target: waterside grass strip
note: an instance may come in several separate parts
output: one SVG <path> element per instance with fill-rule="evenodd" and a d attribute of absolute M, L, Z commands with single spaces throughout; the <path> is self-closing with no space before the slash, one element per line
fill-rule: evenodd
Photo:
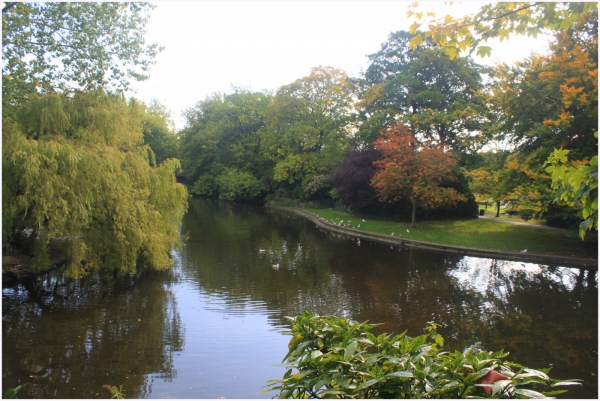
<path fill-rule="evenodd" d="M 484 249 L 461 246 L 442 244 L 416 240 L 365 231 L 350 227 L 343 227 L 329 221 L 315 214 L 302 209 L 290 207 L 272 205 L 271 208 L 293 212 L 314 222 L 317 226 L 339 234 L 342 234 L 362 239 L 398 246 L 403 246 L 434 250 L 488 258 L 498 258 L 512 261 L 580 268 L 587 270 L 598 270 L 598 259 L 593 259 L 554 255 L 547 255 L 530 252 L 525 253 Z"/>

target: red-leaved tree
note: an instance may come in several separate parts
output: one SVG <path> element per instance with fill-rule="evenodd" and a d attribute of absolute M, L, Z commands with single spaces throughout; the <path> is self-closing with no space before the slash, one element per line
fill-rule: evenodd
<path fill-rule="evenodd" d="M 411 227 L 415 227 L 417 203 L 433 208 L 438 207 L 443 204 L 454 204 L 467 199 L 453 188 L 443 186 L 456 179 L 451 168 L 457 164 L 456 156 L 450 152 L 445 152 L 443 148 L 429 143 L 420 143 L 404 125 L 396 124 L 389 128 L 382 130 L 374 144 L 383 154 L 382 158 L 374 163 L 377 170 L 371 181 L 371 185 L 376 189 L 379 198 L 384 201 L 394 201 L 408 198 L 413 205 Z"/>

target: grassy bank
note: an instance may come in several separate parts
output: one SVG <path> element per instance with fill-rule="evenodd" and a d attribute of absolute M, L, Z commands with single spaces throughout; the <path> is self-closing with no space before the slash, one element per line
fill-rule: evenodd
<path fill-rule="evenodd" d="M 363 219 L 341 212 L 328 209 L 305 208 L 303 209 L 337 223 L 342 219 L 345 226 L 376 233 L 396 236 L 400 235 L 405 238 L 436 243 L 485 249 L 517 252 L 525 249 L 529 252 L 543 254 L 597 259 L 598 249 L 597 236 L 588 235 L 585 242 L 580 239 L 576 231 L 570 232 L 548 230 L 539 228 L 515 225 L 494 221 L 480 219 L 425 221 L 417 223 L 417 227 L 410 228 L 410 222 L 395 222 L 372 220 L 361 221 Z"/>

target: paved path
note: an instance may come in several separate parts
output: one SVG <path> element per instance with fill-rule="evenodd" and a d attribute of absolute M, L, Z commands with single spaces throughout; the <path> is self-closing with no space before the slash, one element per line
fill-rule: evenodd
<path fill-rule="evenodd" d="M 496 218 L 497 217 L 477 216 L 481 219 L 516 225 L 526 226 L 531 227 L 542 229 L 572 233 L 574 232 L 578 234 L 578 232 L 573 229 L 567 229 L 554 227 L 543 225 L 530 224 L 522 222 Z M 586 238 L 597 239 L 599 234 L 593 232 L 589 232 L 586 234 Z"/>
<path fill-rule="evenodd" d="M 489 220 L 498 222 L 503 223 L 518 225 L 531 227 L 550 230 L 566 232 L 573 232 L 574 230 L 567 229 L 554 227 L 543 225 L 539 225 L 531 224 L 523 222 L 507 220 L 494 217 L 480 216 L 479 215 L 479 219 Z"/>

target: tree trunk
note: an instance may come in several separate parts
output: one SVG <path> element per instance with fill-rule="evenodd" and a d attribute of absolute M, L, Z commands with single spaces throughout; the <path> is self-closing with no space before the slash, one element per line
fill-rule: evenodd
<path fill-rule="evenodd" d="M 412 228 L 416 227 L 415 226 L 416 218 L 416 211 L 417 201 L 415 200 L 412 201 L 413 206 L 412 210 L 411 227 Z"/>
<path fill-rule="evenodd" d="M 495 218 L 496 217 L 498 218 L 500 214 L 500 201 L 496 201 L 497 210 Z"/>

